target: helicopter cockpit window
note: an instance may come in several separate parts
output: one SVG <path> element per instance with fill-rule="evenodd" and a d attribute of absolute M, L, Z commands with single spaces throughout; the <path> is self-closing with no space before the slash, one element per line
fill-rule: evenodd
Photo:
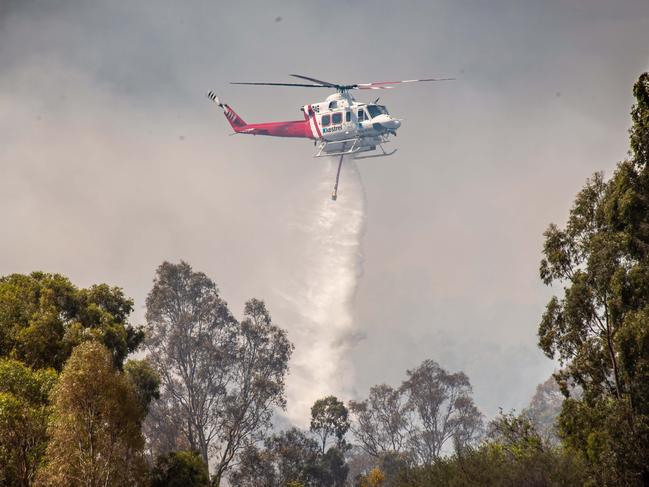
<path fill-rule="evenodd" d="M 334 124 L 338 124 L 342 123 L 342 114 L 341 112 L 337 112 L 332 115 L 332 123 Z"/>
<path fill-rule="evenodd" d="M 350 122 L 351 120 L 351 113 L 348 109 L 348 111 L 346 111 L 345 118 L 346 122 Z"/>
<path fill-rule="evenodd" d="M 372 118 L 376 117 L 382 114 L 387 114 L 387 111 L 384 106 L 378 105 L 368 105 L 367 108 L 371 117 Z"/>
<path fill-rule="evenodd" d="M 330 115 L 327 114 L 322 116 L 321 121 L 323 127 L 330 125 Z"/>
<path fill-rule="evenodd" d="M 329 104 L 329 109 L 332 110 L 337 108 L 337 101 L 331 101 Z"/>
<path fill-rule="evenodd" d="M 365 120 L 365 111 L 362 109 L 358 109 L 358 122 L 361 122 Z"/>

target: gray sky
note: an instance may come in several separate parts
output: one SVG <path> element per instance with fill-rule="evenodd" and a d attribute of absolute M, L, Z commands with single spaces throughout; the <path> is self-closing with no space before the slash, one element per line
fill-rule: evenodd
<path fill-rule="evenodd" d="M 355 394 L 364 395 L 370 385 L 385 381 L 396 385 L 410 368 L 431 357 L 450 370 L 464 369 L 473 383 L 478 406 L 487 414 L 523 405 L 554 367 L 536 348 L 536 327 L 549 294 L 537 278 L 543 231 L 550 222 L 563 222 L 577 190 L 594 170 L 610 171 L 626 153 L 632 83 L 649 65 L 649 4 L 645 1 L 372 1 L 289 2 L 0 0 L 0 274 L 41 270 L 64 273 L 81 286 L 101 281 L 121 286 L 136 300 L 138 320 L 157 265 L 164 260 L 186 260 L 215 279 L 237 315 L 248 297 L 265 298 L 272 312 L 279 307 L 275 285 L 291 273 L 292 256 L 304 249 L 290 224 L 321 188 L 320 160 L 311 159 L 313 147 L 306 141 L 228 136 L 228 123 L 203 96 L 213 88 L 248 122 L 300 118 L 298 106 L 325 98 L 326 90 L 236 87 L 228 81 L 284 81 L 294 72 L 345 83 L 433 76 L 457 76 L 457 82 L 406 87 L 379 94 L 392 113 L 404 119 L 393 157 L 360 162 L 366 197 L 363 273 L 354 304 L 356 338 L 350 346 Z M 277 323 L 295 332 L 300 323 Z"/>

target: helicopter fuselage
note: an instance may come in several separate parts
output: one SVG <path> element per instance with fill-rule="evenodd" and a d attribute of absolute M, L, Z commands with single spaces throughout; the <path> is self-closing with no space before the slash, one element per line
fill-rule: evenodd
<path fill-rule="evenodd" d="M 401 125 L 401 121 L 390 116 L 385 106 L 372 103 L 357 102 L 347 91 L 331 94 L 325 101 L 305 105 L 299 109 L 303 112 L 304 120 L 299 120 L 248 124 L 231 109 L 229 105 L 220 103 L 216 97 L 212 98 L 223 108 L 226 117 L 237 134 L 260 135 L 279 137 L 308 138 L 320 143 L 316 156 L 329 155 L 338 155 L 343 152 L 352 154 L 374 150 L 379 145 L 388 141 L 389 135 L 396 135 L 396 131 Z"/>

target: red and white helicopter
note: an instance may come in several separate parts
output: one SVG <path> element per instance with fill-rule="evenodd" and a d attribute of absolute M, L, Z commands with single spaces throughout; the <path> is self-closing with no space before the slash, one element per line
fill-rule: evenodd
<path fill-rule="evenodd" d="M 332 83 L 301 75 L 290 75 L 311 83 L 299 83 L 234 82 L 230 84 L 247 85 L 282 86 L 335 89 L 336 93 L 329 95 L 325 101 L 305 105 L 300 108 L 304 115 L 304 120 L 248 124 L 226 104 L 221 102 L 213 92 L 208 92 L 208 97 L 223 109 L 225 115 L 236 134 L 262 135 L 280 137 L 292 137 L 312 139 L 317 147 L 314 157 L 340 156 L 332 198 L 336 200 L 341 167 L 345 155 L 351 156 L 355 159 L 362 159 L 389 156 L 395 153 L 396 149 L 388 152 L 383 148 L 383 144 L 389 142 L 390 135 L 397 136 L 396 131 L 401 127 L 402 120 L 391 117 L 384 105 L 378 105 L 378 98 L 372 103 L 357 102 L 349 91 L 356 89 L 363 90 L 374 90 L 391 89 L 397 84 L 420 82 L 445 81 L 455 78 L 435 78 L 350 84 L 345 85 Z M 382 151 L 378 154 L 362 156 L 358 154 L 378 150 Z"/>

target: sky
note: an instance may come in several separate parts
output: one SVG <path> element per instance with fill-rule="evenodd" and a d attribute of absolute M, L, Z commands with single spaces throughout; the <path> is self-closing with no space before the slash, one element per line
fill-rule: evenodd
<path fill-rule="evenodd" d="M 438 76 L 458 78 L 454 82 L 414 85 L 378 93 L 392 114 L 403 119 L 392 157 L 357 162 L 365 200 L 359 264 L 350 308 L 353 318 L 345 345 L 345 363 L 336 368 L 348 399 L 365 397 L 371 385 L 385 382 L 397 386 L 410 370 L 429 357 L 451 371 L 464 370 L 472 381 L 476 403 L 488 418 L 502 409 L 522 408 L 556 365 L 537 349 L 536 329 L 546 301 L 561 288 L 545 288 L 537 277 L 544 232 L 550 222 L 563 223 L 577 191 L 594 171 L 610 173 L 627 152 L 633 81 L 649 67 L 649 5 L 646 0 L 464 1 L 379 1 L 359 0 L 244 2 L 145 0 L 0 0 L 0 275 L 37 270 L 63 273 L 82 287 L 101 281 L 120 286 L 136 302 L 135 322 L 143 321 L 144 301 L 159 263 L 183 259 L 215 280 L 236 316 L 250 297 L 264 298 L 277 324 L 287 329 L 304 358 L 313 347 L 282 292 L 299 276 L 310 275 L 309 261 L 296 258 L 316 246 L 296 227 L 311 206 L 329 198 L 324 160 L 311 158 L 314 148 L 308 141 L 236 136 L 204 94 L 213 89 L 248 122 L 301 119 L 300 106 L 326 98 L 327 90 L 232 86 L 229 81 L 288 81 L 291 72 L 342 83 Z M 343 170 L 339 201 L 347 197 Z M 359 101 L 374 98 L 361 92 Z"/>

